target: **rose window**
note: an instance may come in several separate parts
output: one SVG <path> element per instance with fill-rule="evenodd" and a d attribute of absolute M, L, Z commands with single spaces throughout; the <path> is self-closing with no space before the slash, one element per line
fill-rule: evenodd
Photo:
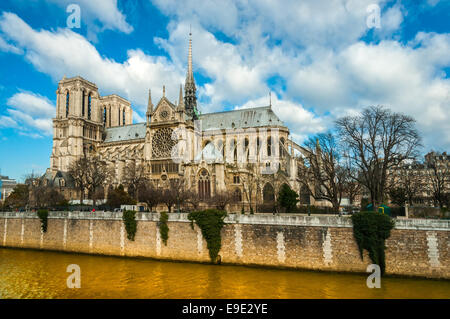
<path fill-rule="evenodd" d="M 176 145 L 177 141 L 172 140 L 172 136 L 173 130 L 170 128 L 162 128 L 157 130 L 154 134 L 152 138 L 152 158 L 166 158 L 171 157 L 172 148 Z"/>

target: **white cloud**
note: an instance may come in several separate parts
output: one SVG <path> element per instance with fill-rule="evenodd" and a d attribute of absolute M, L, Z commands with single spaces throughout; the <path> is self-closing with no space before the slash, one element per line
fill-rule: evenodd
<path fill-rule="evenodd" d="M 15 46 L 8 43 L 0 36 L 0 51 L 9 52 L 17 54 L 22 54 L 23 52 L 22 50 L 16 47 Z"/>
<path fill-rule="evenodd" d="M 170 58 L 146 55 L 141 49 L 128 50 L 126 62 L 120 63 L 100 55 L 95 47 L 81 36 L 69 30 L 35 31 L 14 14 L 5 13 L 0 18 L 0 28 L 11 44 L 24 51 L 25 57 L 39 70 L 58 80 L 65 74 L 69 76 L 80 75 L 97 84 L 102 94 L 117 93 L 131 100 L 143 115 L 145 111 L 148 88 L 152 88 L 153 102 L 158 101 L 165 83 L 167 94 L 172 101 L 178 99 L 179 84 L 184 82 L 189 28 L 192 23 L 193 39 L 194 70 L 208 80 L 198 90 L 200 109 L 208 112 L 222 110 L 224 104 L 261 106 L 267 104 L 267 96 L 270 89 L 269 79 L 278 78 L 282 81 L 276 89 L 279 100 L 273 102 L 275 111 L 290 127 L 294 138 L 301 141 L 306 135 L 324 131 L 335 117 L 351 114 L 368 105 L 386 104 L 394 110 L 412 115 L 419 121 L 418 125 L 424 135 L 427 148 L 437 145 L 450 147 L 449 80 L 443 69 L 450 65 L 450 34 L 418 33 L 414 40 L 403 44 L 391 39 L 402 26 L 405 9 L 398 3 L 388 7 L 392 2 L 372 1 L 284 1 L 282 5 L 276 1 L 223 1 L 200 4 L 187 0 L 182 5 L 173 1 L 153 1 L 163 12 L 173 18 L 168 27 L 168 39 L 156 38 L 155 43 L 168 52 Z M 382 40 L 373 45 L 360 40 L 367 32 L 367 5 L 379 3 L 382 8 L 382 29 L 373 33 Z M 135 120 L 142 120 L 141 115 L 136 113 Z"/>
<path fill-rule="evenodd" d="M 10 117 L 6 116 L 2 115 L 4 116 L 0 116 L 0 127 L 7 128 L 14 128 L 18 126 L 17 122 Z"/>
<path fill-rule="evenodd" d="M 55 113 L 55 108 L 51 102 L 47 98 L 31 92 L 20 92 L 9 98 L 7 102 L 8 107 L 6 111 L 9 114 L 1 117 L 1 122 L 0 126 L 5 127 L 9 127 L 17 129 L 20 134 L 33 137 L 39 137 L 43 135 L 51 135 L 53 130 L 52 127 L 52 118 Z"/>
<path fill-rule="evenodd" d="M 126 20 L 126 16 L 118 9 L 117 0 L 79 0 L 75 2 L 72 0 L 50 0 L 64 9 L 71 4 L 78 4 L 80 7 L 81 19 L 81 23 L 87 25 L 89 34 L 88 37 L 94 40 L 96 39 L 95 34 L 105 30 L 116 30 L 128 34 L 132 32 L 133 28 Z M 69 16 L 70 12 L 66 14 Z"/>
<path fill-rule="evenodd" d="M 199 5 L 197 0 L 185 0 L 181 6 L 177 0 L 153 0 L 152 2 L 166 14 L 171 15 L 182 21 L 195 21 L 208 28 L 221 31 L 227 35 L 238 38 L 245 36 L 248 26 L 258 25 L 263 32 L 276 39 L 284 39 L 284 44 L 309 45 L 326 44 L 336 46 L 346 45 L 360 38 L 367 30 L 366 20 L 367 14 L 366 9 L 369 4 L 381 4 L 382 0 L 340 0 L 336 1 L 320 0 L 309 0 L 305 1 L 291 0 L 280 1 L 272 0 L 262 1 L 258 0 L 240 1 L 225 0 L 221 1 L 206 1 Z"/>
<path fill-rule="evenodd" d="M 55 107 L 51 101 L 41 95 L 30 92 L 22 92 L 14 95 L 8 99 L 7 104 L 9 106 L 22 111 L 30 115 L 50 118 L 55 115 Z"/>
<path fill-rule="evenodd" d="M 326 131 L 327 129 L 327 118 L 319 118 L 310 111 L 306 110 L 301 104 L 288 100 L 279 99 L 277 95 L 272 94 L 272 109 L 279 117 L 290 129 L 291 136 L 297 143 L 301 143 L 306 139 L 308 135 Z M 249 101 L 242 105 L 234 107 L 236 109 L 252 108 L 254 107 L 268 105 L 268 97 L 263 97 L 258 99 Z"/>
<path fill-rule="evenodd" d="M 450 58 L 448 54 L 450 46 L 450 35 L 425 34 L 419 33 L 411 45 L 402 45 L 395 41 L 382 41 L 377 45 L 371 45 L 360 41 L 339 52 L 330 52 L 326 59 L 319 59 L 308 66 L 297 71 L 288 82 L 288 95 L 303 99 L 305 105 L 313 105 L 317 111 L 322 112 L 331 111 L 334 116 L 338 116 L 352 109 L 356 110 L 369 105 L 384 104 L 393 110 L 411 115 L 418 121 L 418 126 L 425 135 L 425 146 L 428 148 L 439 143 L 450 147 L 450 80 L 442 74 L 441 68 L 450 65 Z"/>
<path fill-rule="evenodd" d="M 127 51 L 128 59 L 121 64 L 106 57 L 102 57 L 93 45 L 80 35 L 68 29 L 59 29 L 55 31 L 34 30 L 15 14 L 5 12 L 0 18 L 0 28 L 6 36 L 24 51 L 25 58 L 40 71 L 50 75 L 55 81 L 59 81 L 65 74 L 69 77 L 79 75 L 97 84 L 102 95 L 113 93 L 119 94 L 138 106 L 138 110 L 144 112 L 146 108 L 148 88 L 152 88 L 154 102 L 162 96 L 162 86 L 166 85 L 167 98 L 174 100 L 178 97 L 179 84 L 184 83 L 184 71 L 179 69 L 164 57 L 156 57 L 147 55 L 140 49 Z"/>

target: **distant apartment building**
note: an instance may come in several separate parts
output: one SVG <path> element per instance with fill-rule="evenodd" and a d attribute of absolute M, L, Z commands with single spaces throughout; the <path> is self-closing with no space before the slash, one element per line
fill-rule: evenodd
<path fill-rule="evenodd" d="M 13 190 L 16 185 L 16 181 L 14 179 L 10 179 L 8 176 L 4 176 L 0 175 L 0 201 L 2 201 L 3 202 L 9 195 Z"/>
<path fill-rule="evenodd" d="M 388 171 L 388 187 L 397 187 L 402 188 L 406 191 L 406 195 L 410 197 L 407 201 L 412 205 L 416 205 L 437 206 L 437 202 L 433 195 L 438 188 L 442 194 L 450 199 L 450 156 L 445 152 L 441 153 L 435 152 L 430 152 L 424 156 L 424 161 L 407 160 L 396 167 Z"/>

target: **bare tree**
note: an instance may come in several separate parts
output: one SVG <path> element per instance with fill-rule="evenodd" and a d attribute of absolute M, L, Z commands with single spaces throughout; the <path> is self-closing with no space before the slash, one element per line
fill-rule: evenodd
<path fill-rule="evenodd" d="M 186 192 L 186 196 L 185 203 L 189 204 L 194 210 L 198 210 L 200 206 L 200 205 L 203 201 L 202 199 L 196 191 L 191 190 L 187 190 Z"/>
<path fill-rule="evenodd" d="M 382 106 L 373 106 L 363 110 L 360 115 L 352 116 L 348 116 L 338 119 L 336 123 L 339 135 L 345 147 L 345 155 L 352 164 L 352 166 L 357 168 L 357 173 L 351 177 L 366 187 L 370 194 L 371 202 L 375 207 L 382 203 L 385 197 L 388 170 L 399 164 L 404 160 L 408 158 L 414 158 L 417 154 L 417 150 L 420 145 L 420 137 L 415 126 L 415 121 L 412 117 L 399 113 L 394 113 Z"/>
<path fill-rule="evenodd" d="M 87 157 L 81 157 L 75 161 L 70 165 L 68 173 L 72 178 L 74 182 L 75 186 L 80 192 L 80 204 L 83 205 L 84 194 L 88 188 L 89 183 L 88 182 L 88 178 L 89 162 Z"/>
<path fill-rule="evenodd" d="M 128 193 L 134 198 L 138 199 L 137 189 L 139 188 L 140 184 L 145 182 L 146 176 L 145 165 L 141 164 L 138 164 L 134 161 L 132 161 L 126 165 L 124 169 L 124 174 L 123 183 L 127 188 Z"/>
<path fill-rule="evenodd" d="M 209 199 L 208 200 L 208 204 L 215 207 L 220 210 L 225 210 L 227 205 L 233 202 L 233 195 L 226 191 L 222 191 L 224 192 L 216 192 L 214 196 Z"/>
<path fill-rule="evenodd" d="M 167 206 L 169 213 L 170 213 L 173 206 L 177 204 L 178 210 L 185 201 L 188 193 L 185 190 L 185 182 L 184 178 L 175 178 L 169 180 L 168 187 L 162 190 L 161 202 Z"/>
<path fill-rule="evenodd" d="M 138 201 L 146 203 L 150 211 L 151 212 L 158 204 L 162 202 L 162 194 L 161 190 L 155 187 L 154 186 L 152 182 L 148 180 L 141 182 L 138 187 L 137 191 Z"/>
<path fill-rule="evenodd" d="M 99 198 L 104 197 L 104 193 L 103 189 L 109 184 L 111 184 L 114 174 L 113 169 L 107 166 L 106 162 L 102 160 L 97 156 L 90 156 L 88 157 L 82 157 L 73 162 L 69 169 L 69 174 L 72 178 L 76 187 L 80 192 L 80 204 L 83 205 L 84 194 L 88 191 L 89 196 L 92 198 L 94 206 Z"/>
<path fill-rule="evenodd" d="M 448 203 L 450 194 L 450 169 L 449 165 L 447 161 L 439 161 L 436 153 L 432 152 L 427 154 L 425 162 L 426 162 L 427 169 L 428 189 L 430 192 L 434 203 L 438 205 L 441 209 Z"/>
<path fill-rule="evenodd" d="M 102 197 L 104 198 L 104 192 L 102 191 L 106 185 L 112 181 L 114 173 L 112 169 L 108 167 L 106 162 L 102 160 L 97 156 L 92 156 L 87 159 L 87 163 L 86 186 L 88 190 L 94 206 L 96 205 L 96 201 Z"/>
<path fill-rule="evenodd" d="M 258 166 L 250 162 L 247 166 L 247 172 L 243 173 L 240 173 L 240 177 L 243 187 L 243 192 L 245 196 L 250 207 L 250 211 L 253 211 L 253 206 L 255 206 L 255 211 L 257 211 L 259 187 L 261 180 L 261 176 L 259 171 Z M 255 200 L 255 203 L 253 203 L 253 196 Z M 255 196 L 252 195 L 255 194 Z"/>
<path fill-rule="evenodd" d="M 305 142 L 305 147 L 306 152 L 304 165 L 300 166 L 298 173 L 300 183 L 306 187 L 311 195 L 316 200 L 324 200 L 328 201 L 332 204 L 334 211 L 338 212 L 343 194 L 345 190 L 345 185 L 347 173 L 347 169 L 340 163 L 341 157 L 338 150 L 338 145 L 334 136 L 330 133 L 323 133 L 311 138 Z"/>

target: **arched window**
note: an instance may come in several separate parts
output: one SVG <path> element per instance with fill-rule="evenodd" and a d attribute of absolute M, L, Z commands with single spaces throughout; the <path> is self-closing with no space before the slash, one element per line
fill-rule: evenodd
<path fill-rule="evenodd" d="M 269 203 L 273 202 L 275 198 L 274 195 L 274 190 L 273 186 L 269 183 L 266 183 L 263 189 L 263 199 L 264 203 Z"/>
<path fill-rule="evenodd" d="M 242 200 L 242 195 L 240 189 L 236 188 L 233 194 L 233 198 L 235 202 L 241 202 Z"/>
<path fill-rule="evenodd" d="M 68 117 L 69 113 L 69 105 L 70 95 L 68 91 L 67 90 L 66 99 L 66 117 Z"/>
<path fill-rule="evenodd" d="M 269 137 L 267 139 L 267 156 L 271 156 L 272 154 L 272 139 L 273 138 Z"/>
<path fill-rule="evenodd" d="M 107 112 L 106 107 L 103 109 L 103 123 L 106 128 L 106 126 Z"/>
<path fill-rule="evenodd" d="M 85 114 L 85 92 L 83 89 L 82 94 L 82 115 L 84 118 Z"/>
<path fill-rule="evenodd" d="M 244 141 L 244 151 L 246 155 L 246 160 L 248 163 L 249 159 L 249 139 L 246 137 Z"/>
<path fill-rule="evenodd" d="M 122 119 L 123 125 L 125 125 L 125 110 L 123 110 L 123 112 L 122 116 L 123 114 Z"/>
<path fill-rule="evenodd" d="M 120 126 L 120 109 L 118 109 L 118 126 Z"/>
<path fill-rule="evenodd" d="M 237 147 L 238 147 L 236 139 L 234 139 L 232 143 L 233 143 L 233 158 L 236 163 L 237 161 Z"/>
<path fill-rule="evenodd" d="M 199 176 L 198 187 L 199 198 L 202 200 L 205 200 L 210 198 L 211 194 L 210 183 L 209 173 L 204 169 L 200 172 Z"/>
<path fill-rule="evenodd" d="M 257 147 L 257 152 L 256 150 L 257 156 L 260 154 L 260 140 L 258 136 L 256 141 Z"/>
<path fill-rule="evenodd" d="M 91 101 L 92 103 L 91 99 L 91 95 L 89 92 L 88 101 L 88 118 L 90 121 L 91 117 Z"/>

